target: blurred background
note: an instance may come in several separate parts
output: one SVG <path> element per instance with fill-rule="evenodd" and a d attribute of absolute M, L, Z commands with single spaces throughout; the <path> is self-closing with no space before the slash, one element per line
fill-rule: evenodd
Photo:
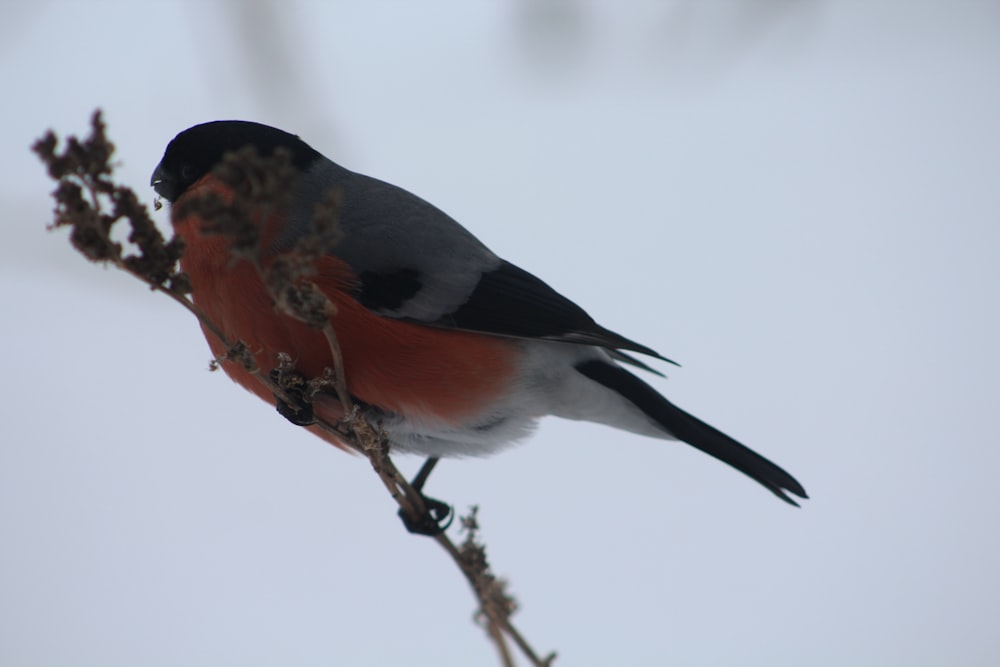
<path fill-rule="evenodd" d="M 226 117 L 258 120 L 294 132 L 342 165 L 403 186 L 442 207 L 501 255 L 546 280 L 608 326 L 681 362 L 654 384 L 674 401 L 788 468 L 813 496 L 800 511 L 786 506 L 740 475 L 692 449 L 584 424 L 546 420 L 529 442 L 488 460 L 446 461 L 427 491 L 464 509 L 477 503 L 491 561 L 523 606 L 515 621 L 540 652 L 559 651 L 558 665 L 983 666 L 1000 664 L 1000 515 L 998 415 L 1000 256 L 1000 6 L 995 2 L 764 0 L 621 2 L 546 0 L 400 2 L 36 2 L 0 6 L 0 79 L 4 93 L 0 156 L 0 323 L 3 429 L 0 456 L 0 664 L 19 665 L 497 665 L 495 651 L 472 621 L 473 596 L 437 544 L 404 533 L 392 503 L 365 462 L 324 445 L 207 367 L 209 351 L 190 315 L 123 274 L 85 263 L 58 232 L 49 234 L 51 184 L 28 147 L 45 129 L 84 134 L 93 108 L 103 108 L 120 165 L 119 178 L 153 201 L 148 177 L 170 138 L 192 124 Z"/>

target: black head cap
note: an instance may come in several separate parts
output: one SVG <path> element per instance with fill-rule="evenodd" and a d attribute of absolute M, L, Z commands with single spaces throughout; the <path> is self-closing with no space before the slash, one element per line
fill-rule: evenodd
<path fill-rule="evenodd" d="M 172 203 L 190 186 L 214 168 L 228 152 L 235 151 L 247 146 L 254 146 L 260 155 L 272 155 L 275 149 L 280 147 L 291 151 L 293 164 L 303 170 L 308 168 L 321 155 L 296 136 L 278 129 L 257 123 L 245 121 L 215 121 L 194 126 L 180 133 L 168 144 L 163 157 L 152 174 L 151 183 L 156 192 Z"/>

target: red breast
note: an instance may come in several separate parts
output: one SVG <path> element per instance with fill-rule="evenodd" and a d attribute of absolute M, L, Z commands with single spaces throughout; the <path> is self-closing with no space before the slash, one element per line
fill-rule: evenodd
<path fill-rule="evenodd" d="M 341 347 L 349 393 L 366 403 L 406 416 L 433 418 L 457 425 L 484 410 L 508 389 L 516 372 L 518 349 L 514 341 L 501 337 L 429 327 L 377 315 L 360 304 L 351 294 L 357 278 L 347 264 L 331 255 L 317 262 L 317 275 L 310 278 L 337 308 L 331 320 Z M 333 363 L 327 342 L 320 331 L 277 311 L 257 270 L 249 261 L 234 259 L 229 252 L 229 238 L 201 233 L 202 221 L 195 216 L 173 219 L 174 227 L 187 244 L 180 265 L 191 279 L 194 301 L 228 338 L 244 340 L 264 374 L 275 368 L 280 351 L 290 355 L 297 370 L 308 377 L 318 376 Z M 269 390 L 237 362 L 222 362 L 223 369 L 234 380 L 269 403 L 275 402 Z M 180 198 L 197 197 L 210 190 L 231 199 L 229 189 L 208 175 Z M 276 218 L 264 222 L 262 248 L 280 228 L 282 221 Z M 224 345 L 202 327 L 214 356 L 225 355 Z M 337 419 L 340 414 L 320 414 L 329 419 Z"/>

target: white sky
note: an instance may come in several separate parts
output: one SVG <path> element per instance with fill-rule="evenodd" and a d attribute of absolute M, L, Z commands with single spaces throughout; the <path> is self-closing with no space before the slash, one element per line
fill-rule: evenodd
<path fill-rule="evenodd" d="M 251 118 L 291 130 L 343 165 L 405 186 L 450 212 L 504 257 L 541 276 L 611 327 L 683 363 L 655 385 L 681 405 L 782 464 L 803 482 L 813 499 L 794 511 L 736 473 L 693 450 L 589 425 L 548 420 L 530 442 L 491 459 L 444 462 L 427 491 L 463 508 L 478 502 L 492 561 L 524 606 L 515 620 L 539 651 L 559 650 L 558 665 L 985 666 L 1000 663 L 1000 446 L 996 433 L 1000 284 L 1000 14 L 996 2 L 565 2 L 285 3 L 258 28 L 240 2 L 66 2 L 5 3 L 0 10 L 0 79 L 3 95 L 0 267 L 3 441 L 0 457 L 0 664 L 24 666 L 495 665 L 495 652 L 472 622 L 473 596 L 436 544 L 404 533 L 392 503 L 362 459 L 336 453 L 207 367 L 208 349 L 190 316 L 121 274 L 87 265 L 58 234 L 45 233 L 51 185 L 26 147 L 47 128 L 81 133 L 93 108 L 105 109 L 125 181 L 152 200 L 147 178 L 170 137 L 193 123 L 222 118 Z"/>

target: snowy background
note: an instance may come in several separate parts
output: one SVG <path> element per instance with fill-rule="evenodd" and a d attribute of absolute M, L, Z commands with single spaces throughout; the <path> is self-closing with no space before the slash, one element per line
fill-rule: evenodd
<path fill-rule="evenodd" d="M 93 108 L 103 107 L 121 166 L 118 176 L 152 201 L 147 179 L 169 139 L 191 124 L 221 118 L 254 119 L 292 131 L 344 166 L 400 184 L 447 210 L 501 255 L 540 276 L 610 327 L 683 363 L 654 384 L 681 405 L 789 469 L 813 496 L 800 511 L 786 506 L 745 478 L 694 450 L 585 424 L 547 420 L 529 442 L 491 459 L 444 462 L 427 491 L 463 509 L 477 502 L 492 562 L 524 606 L 515 620 L 538 651 L 558 650 L 558 665 L 983 666 L 1000 664 L 1000 438 L 995 427 L 1000 389 L 1000 6 L 995 2 L 760 0 L 644 2 L 503 1 L 463 2 L 65 2 L 4 3 L 0 9 L 0 80 L 3 92 L 0 270 L 2 368 L 0 478 L 0 664 L 16 666 L 496 665 L 494 649 L 470 620 L 474 598 L 436 543 L 404 533 L 393 505 L 364 460 L 337 452 L 289 423 L 220 374 L 206 372 L 209 352 L 191 316 L 123 274 L 85 263 L 59 233 L 46 233 L 52 185 L 27 146 L 45 130 L 82 134 Z"/>

